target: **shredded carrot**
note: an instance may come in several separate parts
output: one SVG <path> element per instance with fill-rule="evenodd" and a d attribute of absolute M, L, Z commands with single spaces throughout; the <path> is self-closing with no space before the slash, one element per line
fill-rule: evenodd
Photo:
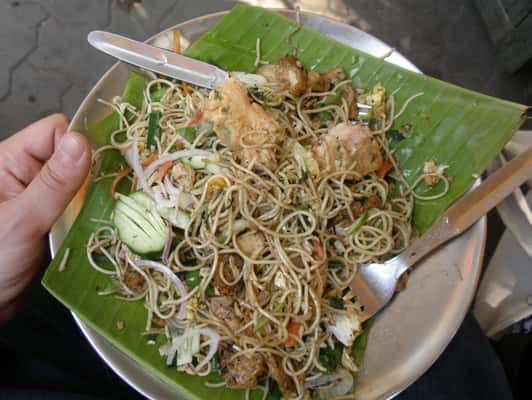
<path fill-rule="evenodd" d="M 161 180 L 166 174 L 167 174 L 168 170 L 172 167 L 173 163 L 172 161 L 167 161 L 158 168 L 158 175 Z"/>
<path fill-rule="evenodd" d="M 179 53 L 181 53 L 181 43 L 180 45 L 181 34 L 179 30 L 175 30 L 173 33 L 174 45 L 174 52 Z"/>
<path fill-rule="evenodd" d="M 152 152 L 148 158 L 142 163 L 142 167 L 145 168 L 147 167 L 157 158 L 155 153 Z"/>
<path fill-rule="evenodd" d="M 130 192 L 133 192 L 135 190 L 137 183 L 137 176 L 135 175 L 132 180 L 130 188 Z"/>
<path fill-rule="evenodd" d="M 182 82 L 182 86 L 185 96 L 189 96 L 191 95 L 191 91 L 188 83 L 186 82 Z"/>
<path fill-rule="evenodd" d="M 301 332 L 301 324 L 297 322 L 291 320 L 288 324 L 287 326 L 287 330 L 289 334 L 285 341 L 284 342 L 285 345 L 292 346 L 298 343 L 294 336 L 299 337 Z"/>
<path fill-rule="evenodd" d="M 132 170 L 131 168 L 127 168 L 117 174 L 114 179 L 111 185 L 110 190 L 111 196 L 114 200 L 117 187 L 120 181 L 125 177 L 129 175 L 129 174 Z"/>
<path fill-rule="evenodd" d="M 201 111 L 197 111 L 192 117 L 189 121 L 187 125 L 188 126 L 194 126 L 200 121 L 202 117 L 202 113 Z"/>
<path fill-rule="evenodd" d="M 383 163 L 377 171 L 377 175 L 382 178 L 383 178 L 393 169 L 394 165 L 390 159 L 385 160 Z"/>
<path fill-rule="evenodd" d="M 325 253 L 322 245 L 319 240 L 315 239 L 312 241 L 313 245 L 312 255 L 318 259 L 319 260 L 323 260 L 325 257 Z"/>

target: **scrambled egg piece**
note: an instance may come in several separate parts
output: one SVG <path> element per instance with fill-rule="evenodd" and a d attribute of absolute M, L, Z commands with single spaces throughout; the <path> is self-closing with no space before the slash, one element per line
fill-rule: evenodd
<path fill-rule="evenodd" d="M 431 174 L 425 176 L 424 179 L 425 183 L 430 186 L 433 186 L 439 182 L 444 172 L 448 167 L 447 165 L 438 165 L 432 160 L 428 160 L 430 161 L 425 162 L 423 170 L 424 174 Z"/>

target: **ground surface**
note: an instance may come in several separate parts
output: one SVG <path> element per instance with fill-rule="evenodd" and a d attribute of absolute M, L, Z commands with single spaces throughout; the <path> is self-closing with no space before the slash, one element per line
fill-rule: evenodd
<path fill-rule="evenodd" d="M 163 29 L 190 18 L 212 12 L 230 8 L 235 2 L 219 0 L 143 0 L 146 18 L 135 7 L 128 11 L 119 5 L 127 0 L 1 0 L 0 8 L 0 140 L 32 121 L 49 113 L 59 111 L 72 115 L 84 96 L 114 60 L 93 50 L 85 40 L 87 33 L 95 29 L 105 29 L 142 40 Z M 427 1 L 403 0 L 360 0 L 354 1 L 332 0 L 324 1 L 307 0 L 300 2 L 303 8 L 339 17 L 369 32 L 398 49 L 428 74 L 478 91 L 531 105 L 532 90 L 531 67 L 513 76 L 506 75 L 495 56 L 494 49 L 472 1 L 454 0 Z M 264 5 L 294 7 L 291 0 L 248 1 L 252 3 L 260 3 Z"/>

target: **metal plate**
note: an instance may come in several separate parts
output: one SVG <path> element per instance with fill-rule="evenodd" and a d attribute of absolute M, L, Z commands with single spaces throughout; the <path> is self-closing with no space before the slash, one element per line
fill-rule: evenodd
<path fill-rule="evenodd" d="M 444 246 L 418 266 L 411 276 L 406 290 L 398 295 L 392 304 L 380 314 L 371 332 L 367 350 L 361 371 L 357 376 L 356 396 L 358 400 L 391 398 L 406 388 L 424 373 L 441 354 L 452 338 L 463 320 L 472 300 L 480 273 L 486 233 L 486 221 L 484 217 L 461 236 Z M 75 320 L 94 349 L 119 376 L 146 397 L 154 399 L 176 399 L 176 393 L 171 386 L 163 382 L 112 345 L 74 315 Z M 127 78 L 127 66 L 117 63 L 98 82 L 80 106 L 71 123 L 71 129 L 84 131 L 84 121 L 94 121 L 104 116 L 109 110 L 97 102 L 98 98 L 110 98 L 121 93 Z M 351 46 L 377 56 L 383 56 L 389 52 L 390 47 L 368 34 L 348 25 L 314 14 L 302 13 L 301 17 L 304 24 Z M 216 13 L 185 22 L 159 34 L 148 41 L 167 48 L 172 42 L 172 31 L 179 28 L 183 39 L 188 44 L 196 39 L 222 17 L 225 13 Z M 85 190 L 81 190 L 49 235 L 52 254 L 57 250 L 78 213 L 83 202 Z M 399 53 L 393 52 L 386 60 L 411 70 L 420 72 L 414 65 Z M 279 10 L 283 14 L 293 17 L 293 11 Z"/>

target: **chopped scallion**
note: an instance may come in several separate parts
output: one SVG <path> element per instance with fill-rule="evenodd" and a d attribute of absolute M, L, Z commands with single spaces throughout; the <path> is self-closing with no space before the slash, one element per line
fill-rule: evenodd
<path fill-rule="evenodd" d="M 343 299 L 337 297 L 333 297 L 329 299 L 329 302 L 330 306 L 336 309 L 343 310 L 344 308 L 344 304 Z"/>
<path fill-rule="evenodd" d="M 149 115 L 148 124 L 147 145 L 148 149 L 155 145 L 155 139 L 156 137 L 160 139 L 161 134 L 161 130 L 159 125 L 159 121 L 161 117 L 161 112 L 151 112 Z"/>
<path fill-rule="evenodd" d="M 257 323 L 254 329 L 255 332 L 259 331 L 261 329 L 268 323 L 269 319 L 265 317 L 261 317 L 257 322 Z M 274 307 L 273 312 L 276 313 L 282 311 L 284 304 L 280 303 Z"/>
<path fill-rule="evenodd" d="M 329 260 L 328 264 L 328 268 L 331 270 L 337 270 L 341 269 L 345 267 L 344 263 L 342 261 L 336 260 L 332 259 L 334 260 Z"/>
<path fill-rule="evenodd" d="M 318 113 L 318 115 L 320 124 L 320 128 L 326 128 L 332 120 L 332 118 L 331 113 L 330 113 L 327 111 L 322 111 Z"/>
<path fill-rule="evenodd" d="M 301 184 L 302 184 L 307 181 L 308 177 L 308 173 L 307 170 L 303 170 L 303 172 L 302 176 L 298 179 L 298 183 Z"/>
<path fill-rule="evenodd" d="M 168 88 L 166 87 L 159 87 L 150 92 L 150 98 L 152 102 L 160 102 L 160 101 L 166 92 Z"/>
<path fill-rule="evenodd" d="M 365 211 L 353 224 L 347 231 L 347 234 L 352 235 L 356 234 L 364 225 L 367 221 L 368 217 L 368 211 Z"/>

